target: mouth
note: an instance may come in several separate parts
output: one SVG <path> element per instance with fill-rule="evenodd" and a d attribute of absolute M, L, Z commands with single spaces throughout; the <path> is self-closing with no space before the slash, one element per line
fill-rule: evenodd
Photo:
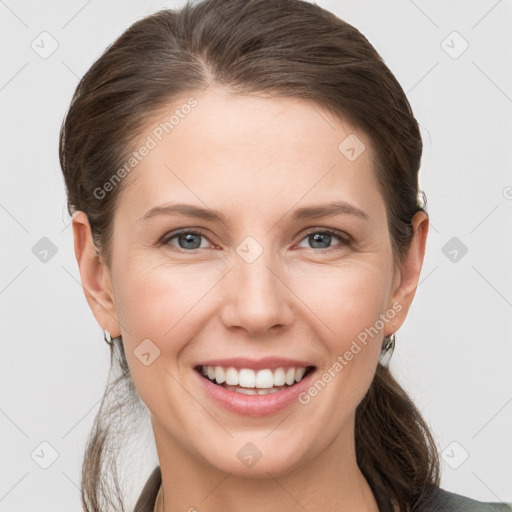
<path fill-rule="evenodd" d="M 193 368 L 201 377 L 218 386 L 232 392 L 247 395 L 265 395 L 283 392 L 297 385 L 310 374 L 315 370 L 316 366 L 283 366 L 275 368 L 262 368 L 258 369 L 246 368 L 236 368 L 232 366 L 206 365 L 198 365 Z"/>

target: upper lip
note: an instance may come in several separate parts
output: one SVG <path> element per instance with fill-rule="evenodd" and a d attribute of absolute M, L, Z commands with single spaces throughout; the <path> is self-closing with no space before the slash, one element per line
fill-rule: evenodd
<path fill-rule="evenodd" d="M 286 367 L 305 368 L 315 366 L 310 363 L 289 358 L 275 357 L 266 357 L 258 359 L 244 358 L 236 358 L 229 358 L 205 360 L 198 363 L 193 366 L 211 366 L 232 367 L 237 369 L 241 369 L 245 368 L 258 370 L 263 369 L 275 369 L 281 367 Z"/>

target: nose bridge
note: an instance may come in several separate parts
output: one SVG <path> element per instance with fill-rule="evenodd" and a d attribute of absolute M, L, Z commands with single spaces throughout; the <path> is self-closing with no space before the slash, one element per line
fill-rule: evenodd
<path fill-rule="evenodd" d="M 236 249 L 234 265 L 228 284 L 229 292 L 225 295 L 229 298 L 228 303 L 224 304 L 223 319 L 227 327 L 232 327 L 236 326 L 244 328 L 252 334 L 262 333 L 275 326 L 289 323 L 291 316 L 288 302 L 289 298 L 286 292 L 286 287 L 275 274 L 279 273 L 279 267 L 275 252 L 269 247 L 265 248 L 252 237 L 247 237 Z"/>

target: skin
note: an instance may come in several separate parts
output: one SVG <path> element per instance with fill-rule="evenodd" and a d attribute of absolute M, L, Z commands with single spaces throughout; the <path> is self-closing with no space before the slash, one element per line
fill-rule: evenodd
<path fill-rule="evenodd" d="M 383 336 L 396 332 L 405 319 L 416 290 L 424 256 L 429 218 L 421 211 L 413 217 L 414 239 L 401 268 L 394 264 L 387 224 L 385 204 L 372 169 L 373 152 L 369 138 L 342 120 L 302 99 L 236 96 L 216 86 L 196 95 L 199 104 L 132 170 L 115 211 L 111 268 L 95 252 L 86 215 L 78 211 L 73 218 L 75 251 L 87 300 L 100 326 L 115 336 L 122 336 L 128 363 L 137 390 L 150 412 L 163 480 L 163 499 L 158 501 L 156 510 L 241 511 L 379 511 L 371 489 L 356 464 L 354 437 L 355 410 L 371 383 L 377 364 Z M 304 405 L 297 402 L 279 413 L 257 418 L 224 411 L 208 398 L 197 383 L 192 367 L 201 360 L 226 357 L 284 356 L 312 362 L 321 376 L 346 351 L 359 334 L 395 305 L 402 308 L 313 400 Z M 226 217 L 225 223 L 182 216 L 155 216 L 145 222 L 140 220 L 152 207 L 175 201 L 220 210 Z M 293 221 L 290 214 L 297 208 L 343 200 L 367 213 L 368 221 L 349 214 Z M 201 231 L 200 249 L 187 249 L 178 237 L 159 244 L 163 236 L 183 227 Z M 367 148 L 355 161 L 350 161 L 337 149 L 348 134 L 356 134 Z M 249 235 L 264 249 L 261 255 L 250 264 L 238 255 L 236 248 Z M 133 354 L 138 345 L 148 337 L 161 353 L 148 367 Z M 330 228 L 352 236 L 354 242 L 347 244 L 335 236 L 317 247 L 308 235 Z M 249 441 L 263 453 L 261 459 L 250 468 L 241 463 L 236 453 Z M 156 125 L 154 120 L 143 131 L 136 149 Z M 169 104 L 169 113 L 186 101 L 186 97 Z"/>

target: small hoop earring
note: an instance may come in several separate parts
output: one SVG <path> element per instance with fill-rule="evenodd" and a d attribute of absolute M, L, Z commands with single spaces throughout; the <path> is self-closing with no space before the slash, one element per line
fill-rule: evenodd
<path fill-rule="evenodd" d="M 387 367 L 389 366 L 389 363 L 394 351 L 395 347 L 395 333 L 384 337 L 383 339 L 380 356 L 379 357 L 379 362 L 382 366 Z"/>
<path fill-rule="evenodd" d="M 112 345 L 113 343 L 113 341 L 110 333 L 108 330 L 104 330 L 104 339 L 107 344 Z"/>

